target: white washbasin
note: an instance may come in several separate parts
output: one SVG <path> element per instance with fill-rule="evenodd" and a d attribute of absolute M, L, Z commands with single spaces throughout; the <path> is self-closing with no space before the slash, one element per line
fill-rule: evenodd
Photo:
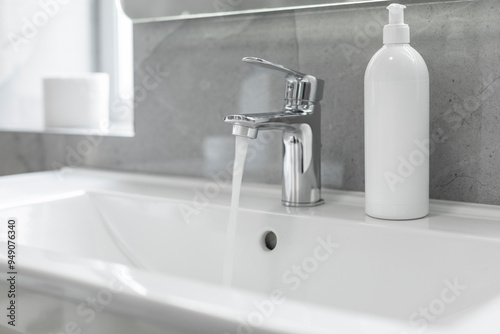
<path fill-rule="evenodd" d="M 159 177 L 86 170 L 66 171 L 61 181 L 58 171 L 0 178 L 0 218 L 4 227 L 9 217 L 17 219 L 19 310 L 18 330 L 24 333 L 61 333 L 72 321 L 85 333 L 398 333 L 499 333 L 500 327 L 500 272 L 500 207 L 433 201 L 431 215 L 425 219 L 403 222 L 382 221 L 365 217 L 363 207 L 363 194 L 334 191 L 325 191 L 326 205 L 304 209 L 292 209 L 281 206 L 279 186 L 244 186 L 234 249 L 230 284 L 224 275 L 230 188 L 216 188 L 216 197 L 199 200 L 211 181 Z M 6 272 L 6 228 L 0 232 L 2 270 Z M 270 230 L 277 236 L 277 247 L 271 251 L 265 247 L 264 236 Z M 2 307 L 7 304 L 7 285 L 2 283 L 0 292 Z M 103 301 L 95 305 L 93 318 L 88 298 Z"/>

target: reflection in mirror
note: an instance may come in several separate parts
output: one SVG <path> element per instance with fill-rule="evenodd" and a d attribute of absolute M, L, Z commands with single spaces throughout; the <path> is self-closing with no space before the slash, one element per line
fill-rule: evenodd
<path fill-rule="evenodd" d="M 122 10 L 119 0 L 24 0 L 20 1 L 0 0 L 0 131 L 70 133 L 92 133 L 127 136 L 133 135 L 133 76 L 132 23 Z"/>
<path fill-rule="evenodd" d="M 362 1 L 358 0 L 211 0 L 207 1 L 191 0 L 177 1 L 155 0 L 121 0 L 125 12 L 131 19 L 150 19 L 163 17 L 174 18 L 187 18 L 194 15 L 212 14 L 217 14 L 253 10 L 267 10 L 283 8 L 331 4 L 335 3 L 372 2 L 381 0 L 366 0 Z"/>

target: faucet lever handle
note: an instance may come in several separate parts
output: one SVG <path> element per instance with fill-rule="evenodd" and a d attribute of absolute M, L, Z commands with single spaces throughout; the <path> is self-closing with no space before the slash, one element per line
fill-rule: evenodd
<path fill-rule="evenodd" d="M 273 63 L 264 59 L 255 57 L 246 57 L 242 59 L 243 62 L 251 64 L 260 67 L 264 69 L 273 71 L 279 73 L 285 74 L 287 76 L 294 76 L 299 80 L 306 76 L 305 74 L 287 68 L 282 65 Z"/>
<path fill-rule="evenodd" d="M 286 78 L 285 97 L 285 103 L 284 110 L 293 111 L 309 111 L 312 104 L 320 101 L 322 97 L 324 82 L 311 75 L 307 75 L 290 69 L 278 64 L 273 63 L 263 59 L 255 57 L 244 57 L 242 61 L 279 74 L 285 74 Z"/>

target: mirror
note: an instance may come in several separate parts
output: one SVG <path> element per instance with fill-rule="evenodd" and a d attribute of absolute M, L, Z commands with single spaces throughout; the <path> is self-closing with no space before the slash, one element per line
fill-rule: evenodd
<path fill-rule="evenodd" d="M 338 4 L 369 2 L 375 2 L 381 0 L 366 0 L 362 1 L 356 0 L 250 0 L 211 0 L 207 1 L 193 0 L 176 1 L 158 0 L 121 0 L 124 11 L 131 18 L 135 20 L 146 21 L 159 18 L 170 19 L 175 19 L 236 13 L 243 11 L 261 11 L 276 10 L 284 8 L 297 7 L 304 7 L 317 5 Z"/>
<path fill-rule="evenodd" d="M 0 131 L 89 134 L 133 136 L 133 67 L 132 22 L 124 13 L 119 0 L 24 0 L 20 1 L 0 0 Z"/>

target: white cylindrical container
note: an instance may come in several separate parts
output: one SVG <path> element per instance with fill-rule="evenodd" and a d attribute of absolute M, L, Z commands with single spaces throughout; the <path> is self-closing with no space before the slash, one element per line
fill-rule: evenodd
<path fill-rule="evenodd" d="M 430 148 L 429 133 L 429 76 L 427 67 L 421 55 L 409 45 L 410 39 L 409 27 L 404 22 L 404 5 L 393 4 L 388 7 L 389 13 L 389 24 L 384 27 L 384 45 L 373 57 L 369 63 L 365 75 L 365 208 L 367 215 L 377 218 L 398 220 L 415 219 L 426 216 L 429 211 L 429 153 Z"/>
<path fill-rule="evenodd" d="M 64 75 L 56 77 L 48 77 L 43 79 L 45 124 L 46 128 L 68 128 L 99 129 L 109 121 L 109 96 L 110 92 L 109 75 L 106 73 L 84 73 L 73 75 Z"/>

